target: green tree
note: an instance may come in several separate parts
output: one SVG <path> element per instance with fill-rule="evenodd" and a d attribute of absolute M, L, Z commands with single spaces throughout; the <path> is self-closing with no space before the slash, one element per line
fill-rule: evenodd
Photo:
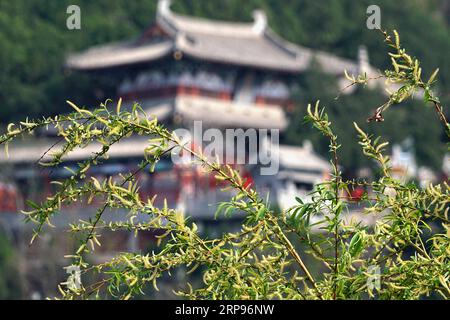
<path fill-rule="evenodd" d="M 415 145 L 414 151 L 418 164 L 422 166 L 429 166 L 436 170 L 440 170 L 446 149 L 443 143 L 445 136 L 441 126 L 437 125 L 435 121 L 436 116 L 432 108 L 423 109 L 423 103 L 419 100 L 410 100 L 403 103 L 401 107 L 393 107 L 391 116 L 381 123 L 366 123 L 367 115 L 375 110 L 377 106 L 381 105 L 385 99 L 379 89 L 358 88 L 351 95 L 345 95 L 338 90 L 336 78 L 327 74 L 316 66 L 299 77 L 297 90 L 294 95 L 296 107 L 290 116 L 290 125 L 284 137 L 285 142 L 291 144 L 298 144 L 307 139 L 311 141 L 320 154 L 326 155 L 328 143 L 325 139 L 318 137 L 315 131 L 305 124 L 303 119 L 307 115 L 305 105 L 317 99 L 328 106 L 327 112 L 333 124 L 334 130 L 339 138 L 343 142 L 341 158 L 341 164 L 344 168 L 345 174 L 354 177 L 357 169 L 366 166 L 371 166 L 371 162 L 360 152 L 360 146 L 353 138 L 353 132 L 348 125 L 350 119 L 359 123 L 364 130 L 370 134 L 381 135 L 393 143 L 401 143 L 408 138 L 412 138 Z M 418 112 L 421 116 L 417 117 Z"/>
<path fill-rule="evenodd" d="M 380 173 L 375 180 L 346 180 L 340 170 L 341 143 L 331 124 L 329 116 L 318 102 L 308 106 L 306 118 L 327 140 L 333 173 L 331 179 L 317 185 L 307 202 L 297 198 L 298 204 L 283 212 L 276 211 L 230 167 L 212 162 L 203 155 L 191 149 L 174 134 L 143 112 L 137 104 L 129 111 L 122 111 L 120 99 L 112 111 L 105 105 L 93 111 L 79 108 L 69 101 L 75 113 L 8 126 L 7 133 L 0 137 L 0 144 L 8 144 L 18 137 L 50 124 L 56 126 L 65 143 L 61 150 L 53 153 L 51 159 L 40 164 L 51 167 L 63 164 L 65 155 L 80 147 L 84 147 L 95 141 L 103 146 L 74 170 L 70 169 L 71 177 L 54 183 L 59 186 L 55 193 L 40 204 L 29 202 L 30 207 L 26 214 L 27 220 L 36 223 L 34 240 L 66 204 L 83 199 L 101 199 L 101 205 L 91 219 L 69 225 L 70 232 L 81 236 L 79 247 L 70 258 L 73 266 L 80 268 L 85 278 L 95 272 L 105 276 L 97 282 L 86 283 L 79 287 L 60 284 L 61 297 L 68 299 L 112 296 L 127 299 L 143 294 L 147 285 L 152 283 L 156 291 L 158 278 L 180 267 L 187 267 L 190 273 L 199 268 L 204 283 L 195 289 L 187 283 L 177 294 L 193 299 L 416 299 L 433 296 L 450 299 L 450 223 L 448 215 L 450 204 L 450 186 L 446 182 L 421 188 L 412 183 L 405 183 L 392 178 L 388 157 L 384 153 L 388 143 L 367 133 L 354 123 L 363 154 L 377 164 Z M 181 212 L 167 207 L 157 208 L 152 199 L 141 199 L 136 174 L 149 166 L 153 169 L 164 153 L 177 152 L 176 148 L 195 157 L 195 161 L 236 192 L 231 199 L 217 205 L 217 214 L 228 216 L 237 211 L 246 214 L 241 230 L 233 233 L 226 232 L 215 238 L 203 238 L 195 223 L 185 218 Z M 378 124 L 404 101 L 421 89 L 426 103 L 431 105 L 449 141 L 450 126 L 443 111 L 443 106 L 433 90 L 438 72 L 423 78 L 420 62 L 403 49 L 396 31 L 392 35 L 383 33 L 393 64 L 383 75 L 387 80 L 401 84 L 400 89 L 392 94 L 368 118 Z M 121 180 L 109 178 L 100 181 L 95 178 L 86 179 L 87 172 L 106 156 L 110 147 L 133 134 L 150 138 L 148 147 L 143 152 L 145 159 L 136 171 L 123 175 Z M 100 244 L 102 230 L 120 230 L 138 233 L 150 229 L 162 230 L 159 237 L 160 250 L 147 254 L 130 252 L 119 254 L 111 260 L 98 264 L 90 264 L 88 258 Z M 376 223 L 373 228 L 344 217 L 350 203 L 344 194 L 356 186 L 365 186 L 371 193 L 364 196 L 360 204 L 366 214 L 376 215 Z M 104 210 L 121 208 L 128 212 L 124 220 L 109 223 L 103 220 Z M 347 76 L 352 85 L 365 84 L 370 81 L 365 75 Z M 324 272 L 311 272 L 310 258 L 323 266 Z M 137 214 L 145 214 L 148 220 L 135 222 Z M 373 276 L 380 281 L 380 286 L 371 286 Z M 296 244 L 301 244 L 307 249 L 300 251 Z"/>

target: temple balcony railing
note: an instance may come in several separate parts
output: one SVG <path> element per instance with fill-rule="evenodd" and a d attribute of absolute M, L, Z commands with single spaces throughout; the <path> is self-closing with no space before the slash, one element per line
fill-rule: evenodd
<path fill-rule="evenodd" d="M 134 101 L 138 101 L 148 116 L 156 116 L 160 122 L 170 121 L 174 121 L 178 126 L 190 128 L 194 121 L 202 121 L 205 126 L 217 128 L 238 128 L 271 129 L 284 130 L 288 124 L 288 120 L 283 106 L 272 104 L 263 106 L 253 103 L 231 100 L 225 100 L 201 96 L 179 95 L 174 97 L 141 99 L 125 102 L 123 106 L 129 108 Z"/>
<path fill-rule="evenodd" d="M 119 90 L 118 95 L 125 101 L 139 101 L 145 99 L 170 98 L 176 96 L 182 96 L 203 97 L 212 98 L 225 101 L 233 101 L 233 92 L 225 89 L 221 90 L 214 90 L 197 86 L 179 85 L 175 86 L 150 86 L 123 91 Z M 290 109 L 293 105 L 293 101 L 287 97 L 278 97 L 270 94 L 256 93 L 253 102 L 259 106 L 271 106 L 275 105 Z"/>

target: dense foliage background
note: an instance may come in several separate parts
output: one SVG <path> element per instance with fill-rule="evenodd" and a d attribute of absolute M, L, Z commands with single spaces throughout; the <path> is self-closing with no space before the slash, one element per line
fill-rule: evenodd
<path fill-rule="evenodd" d="M 157 0 L 130 1 L 126 0 L 60 0 L 56 1 L 26 0 L 4 1 L 0 3 L 0 102 L 0 119 L 3 124 L 14 120 L 69 111 L 64 103 L 65 99 L 96 105 L 102 100 L 114 96 L 114 81 L 80 74 L 70 74 L 63 70 L 64 58 L 68 52 L 80 50 L 98 44 L 135 37 L 154 20 Z M 182 13 L 219 19 L 249 21 L 254 8 L 263 8 L 268 15 L 271 27 L 286 39 L 305 46 L 328 51 L 344 57 L 356 59 L 358 45 L 363 44 L 369 48 L 371 63 L 381 69 L 389 62 L 380 46 L 379 35 L 366 28 L 366 9 L 368 5 L 377 4 L 382 8 L 382 23 L 384 28 L 396 28 L 403 36 L 403 42 L 423 63 L 424 70 L 429 73 L 440 66 L 441 97 L 448 99 L 450 92 L 450 62 L 446 55 L 450 50 L 450 0 L 360 0 L 329 0 L 325 1 L 309 0 L 226 0 L 174 0 L 173 10 Z M 307 126 L 302 124 L 306 103 L 318 98 L 326 105 L 336 127 L 337 132 L 343 142 L 343 163 L 351 172 L 362 164 L 361 152 L 349 137 L 355 135 L 349 125 L 350 117 L 354 120 L 362 120 L 383 99 L 378 93 L 365 91 L 334 101 L 337 91 L 332 80 L 322 74 L 320 70 L 313 70 L 299 78 L 298 108 L 294 114 L 291 127 L 285 138 L 289 143 L 299 143 L 306 138 L 314 139 Z M 427 121 L 434 116 L 431 111 L 421 111 L 421 117 L 415 117 L 418 101 L 409 107 L 396 110 L 394 115 L 382 125 L 373 125 L 363 128 L 371 132 L 377 131 L 393 142 L 399 142 L 410 136 L 414 137 L 419 164 L 437 168 L 441 167 L 444 148 L 441 142 L 442 131 L 434 121 Z M 72 31 L 66 29 L 66 7 L 71 4 L 80 5 L 82 16 L 82 30 Z M 321 152 L 326 150 L 326 144 L 315 143 Z"/>

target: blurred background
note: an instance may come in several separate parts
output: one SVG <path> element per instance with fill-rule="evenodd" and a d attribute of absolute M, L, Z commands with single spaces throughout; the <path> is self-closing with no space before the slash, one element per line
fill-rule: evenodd
<path fill-rule="evenodd" d="M 364 130 L 389 140 L 393 169 L 399 177 L 422 184 L 447 180 L 450 172 L 444 133 L 433 111 L 419 99 L 390 108 L 383 123 L 367 123 L 366 119 L 386 98 L 382 82 L 363 88 L 352 88 L 341 93 L 346 84 L 342 72 L 377 74 L 390 64 L 380 33 L 366 28 L 367 8 L 375 3 L 381 10 L 382 29 L 397 29 L 406 48 L 422 61 L 426 79 L 439 66 L 438 91 L 444 105 L 450 106 L 450 0 L 283 0 L 176 0 L 172 1 L 142 0 L 49 0 L 0 0 L 0 131 L 12 122 L 71 112 L 67 99 L 87 108 L 94 108 L 107 99 L 123 98 L 126 106 L 138 101 L 149 114 L 155 114 L 170 128 L 189 127 L 194 120 L 202 120 L 211 128 L 266 128 L 280 130 L 280 173 L 274 178 L 260 177 L 254 167 L 241 168 L 246 179 L 261 191 L 270 193 L 274 206 L 285 210 L 297 194 L 305 198 L 312 187 L 330 174 L 327 159 L 327 142 L 303 121 L 307 104 L 319 100 L 325 106 L 342 145 L 340 152 L 342 169 L 346 178 L 376 177 L 376 166 L 364 157 L 357 143 L 352 121 L 358 122 Z M 24 224 L 19 211 L 26 208 L 26 200 L 43 201 L 54 189 L 48 182 L 68 177 L 68 173 L 62 167 L 48 172 L 36 165 L 36 161 L 57 138 L 54 131 L 41 131 L 10 146 L 11 158 L 0 157 L 0 298 L 39 299 L 55 295 L 57 284 L 67 276 L 63 268 L 68 263 L 62 258 L 75 247 L 76 239 L 69 238 L 62 228 L 68 221 L 85 218 L 94 212 L 96 204 L 89 208 L 74 205 L 65 209 L 69 216 L 56 218 L 56 230 L 49 231 L 32 247 L 28 246 L 32 227 Z M 214 236 L 223 230 L 223 222 L 213 219 L 214 205 L 224 197 L 211 177 L 197 170 L 177 167 L 164 158 L 154 174 L 140 175 L 144 195 L 162 194 L 170 203 L 199 221 L 204 234 Z M 114 150 L 110 159 L 91 173 L 94 177 L 105 178 L 129 171 L 140 162 L 146 141 L 134 139 Z M 156 230 L 135 238 L 125 234 L 106 235 L 99 262 L 122 250 L 152 250 Z M 72 4 L 80 9 L 80 29 L 69 30 L 67 20 L 73 13 L 66 10 Z M 65 165 L 75 168 L 78 161 L 89 156 L 90 149 L 67 158 Z M 348 199 L 357 201 L 366 190 L 353 190 Z M 169 296 L 174 285 L 168 284 L 156 298 Z M 238 227 L 241 217 L 236 216 L 226 225 Z M 120 213 L 110 212 L 109 220 L 120 220 Z"/>

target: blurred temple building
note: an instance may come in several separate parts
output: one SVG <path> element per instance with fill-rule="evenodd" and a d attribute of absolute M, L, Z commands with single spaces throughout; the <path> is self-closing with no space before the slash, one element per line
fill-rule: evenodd
<path fill-rule="evenodd" d="M 66 66 L 70 71 L 118 78 L 120 83 L 117 89 L 117 98 L 123 97 L 123 108 L 129 108 L 137 101 L 149 116 L 155 116 L 169 128 L 192 128 L 195 121 L 201 121 L 203 128 L 215 128 L 223 131 L 229 128 L 249 129 L 275 129 L 283 133 L 289 123 L 287 112 L 294 107 L 290 96 L 295 78 L 314 64 L 318 64 L 324 71 L 336 76 L 343 89 L 348 84 L 343 75 L 345 69 L 351 74 L 377 75 L 377 71 L 369 63 L 367 52 L 363 46 L 359 48 L 357 61 L 350 61 L 325 52 L 315 51 L 286 41 L 271 30 L 264 12 L 255 10 L 253 23 L 223 22 L 179 15 L 170 11 L 170 0 L 159 0 L 156 19 L 138 38 L 119 43 L 103 45 L 67 57 Z M 79 162 L 90 157 L 102 147 L 94 143 L 82 149 L 76 149 L 67 156 L 62 166 L 50 169 L 38 166 L 36 162 L 48 160 L 48 149 L 54 145 L 57 150 L 59 137 L 46 135 L 23 140 L 9 146 L 9 158 L 0 153 L 0 164 L 4 170 L 0 185 L 0 227 L 5 226 L 11 230 L 18 242 L 27 263 L 22 266 L 34 290 L 47 292 L 41 285 L 51 283 L 44 275 L 52 278 L 51 272 L 61 272 L 55 265 L 38 258 L 45 252 L 45 256 L 57 259 L 70 252 L 74 246 L 63 232 L 48 233 L 39 243 L 38 254 L 27 246 L 30 230 L 26 230 L 17 211 L 26 208 L 26 200 L 43 201 L 55 191 L 57 186 L 49 182 L 70 177 L 70 169 L 76 170 Z M 142 197 L 158 196 L 156 205 L 161 205 L 165 198 L 171 208 L 179 208 L 199 222 L 199 228 L 216 232 L 219 222 L 213 220 L 217 203 L 229 199 L 230 195 L 221 191 L 222 185 L 198 166 L 174 164 L 168 156 L 158 163 L 154 172 L 143 171 L 138 174 Z M 276 175 L 265 176 L 260 174 L 259 165 L 235 165 L 247 182 L 269 196 L 272 203 L 282 209 L 290 207 L 297 196 L 305 199 L 316 183 L 323 181 L 330 173 L 329 163 L 316 154 L 311 144 L 307 142 L 302 146 L 274 146 L 271 139 L 258 141 L 259 148 L 272 150 L 279 169 Z M 111 147 L 108 159 L 88 170 L 88 176 L 96 177 L 99 181 L 111 177 L 119 179 L 119 174 L 134 171 L 144 157 L 144 150 L 149 144 L 147 139 L 131 137 Z M 95 252 L 110 255 L 116 250 L 136 250 L 150 246 L 149 241 L 158 231 L 150 231 L 147 235 L 139 234 L 137 238 L 117 233 Z M 89 219 L 101 204 L 95 201 L 87 206 L 86 201 L 78 201 L 64 207 L 64 214 L 56 215 L 51 221 L 57 228 L 82 219 Z M 125 219 L 123 212 L 106 212 L 104 219 L 111 221 Z M 260 156 L 246 147 L 246 159 L 254 159 Z M 48 270 L 39 273 L 32 270 Z"/>
<path fill-rule="evenodd" d="M 154 116 L 171 128 L 192 128 L 194 121 L 201 121 L 204 128 L 217 128 L 223 130 L 230 128 L 278 129 L 282 132 L 288 126 L 287 112 L 293 108 L 290 93 L 296 77 L 315 63 L 325 71 L 336 76 L 344 88 L 346 84 L 343 75 L 345 69 L 351 74 L 367 73 L 370 77 L 376 74 L 376 69 L 370 66 L 367 51 L 361 46 L 358 52 L 358 62 L 350 61 L 325 52 L 316 51 L 287 42 L 270 29 L 264 11 L 255 10 L 253 23 L 243 23 L 216 21 L 179 15 L 171 11 L 169 0 L 159 0 L 156 19 L 138 38 L 128 41 L 95 47 L 68 57 L 66 67 L 72 70 L 115 76 L 122 79 L 116 94 L 124 99 L 125 105 L 129 106 L 138 101 L 148 116 Z M 310 152 L 304 152 L 304 148 L 289 146 L 290 152 L 299 156 L 295 169 L 270 177 L 273 186 L 291 186 L 292 191 L 301 194 L 311 191 L 314 183 L 321 181 L 330 169 L 328 165 L 323 165 L 311 148 Z M 184 190 L 176 190 L 174 199 L 183 199 L 183 208 L 195 209 L 189 214 L 200 214 L 203 210 L 208 211 L 203 216 L 210 218 L 214 208 L 197 204 L 216 203 L 218 199 L 217 188 L 196 192 L 203 183 L 195 183 L 188 188 L 184 179 L 191 181 L 199 179 L 197 171 L 189 174 L 182 170 L 183 182 L 178 185 Z M 239 170 L 259 187 L 257 181 L 264 180 L 254 176 L 255 168 L 243 167 Z M 281 197 L 273 196 L 279 206 L 286 207 Z M 191 190 L 187 196 L 185 190 Z M 249 153 L 248 157 L 256 156 Z"/>
<path fill-rule="evenodd" d="M 351 74 L 366 73 L 370 76 L 376 74 L 376 69 L 369 65 L 367 51 L 360 46 L 357 61 L 350 61 L 325 52 L 316 51 L 288 42 L 273 32 L 268 25 L 265 13 L 259 10 L 255 11 L 253 23 L 223 22 L 179 15 L 170 11 L 170 0 L 159 0 L 156 19 L 138 38 L 119 43 L 102 45 L 68 56 L 66 66 L 69 70 L 121 79 L 116 94 L 124 99 L 123 107 L 129 107 L 138 101 L 148 116 L 155 116 L 169 128 L 192 128 L 194 121 L 201 121 L 203 128 L 277 129 L 282 133 L 288 124 L 287 113 L 294 106 L 289 96 L 296 77 L 316 62 L 324 71 L 336 76 L 345 87 L 343 73 L 345 69 Z M 161 199 L 166 198 L 171 206 L 183 208 L 187 213 L 211 220 L 214 207 L 206 204 L 215 204 L 224 197 L 211 177 L 194 167 L 181 167 L 173 164 L 169 158 L 164 158 L 154 174 L 142 173 L 141 181 L 143 185 L 141 192 L 149 196 L 159 194 Z M 13 167 L 12 178 L 20 188 L 16 191 L 17 207 L 22 208 L 24 199 L 40 200 L 51 194 L 53 186 L 48 182 L 65 177 L 71 173 L 63 168 L 49 170 L 35 167 L 35 162 L 58 138 L 48 136 L 10 146 L 10 159 L 0 157 L 0 161 Z M 286 194 L 277 190 L 289 187 L 290 193 L 305 194 L 328 173 L 329 168 L 316 159 L 320 158 L 311 148 L 287 146 L 280 147 L 279 154 L 288 153 L 295 163 L 294 167 L 280 167 L 279 175 L 271 176 L 272 199 L 279 207 L 286 208 L 289 204 L 274 194 Z M 141 161 L 147 141 L 136 138 L 131 138 L 111 148 L 109 161 L 90 171 L 93 176 L 106 177 L 129 171 Z M 87 148 L 76 150 L 66 158 L 65 167 L 76 167 L 79 161 L 88 157 L 97 147 L 93 144 Z M 264 181 L 263 188 L 267 187 L 267 178 L 255 177 L 255 167 L 240 166 L 241 174 L 258 188 L 258 181 Z M 247 158 L 256 156 L 248 153 Z M 8 208 L 14 208 L 9 202 Z"/>
<path fill-rule="evenodd" d="M 200 121 L 204 129 L 213 128 L 223 131 L 227 129 L 242 129 L 236 139 L 246 139 L 246 129 L 276 130 L 282 135 L 288 124 L 288 112 L 294 107 L 290 96 L 296 77 L 315 64 L 338 79 L 343 88 L 347 85 L 343 75 L 345 69 L 351 74 L 367 73 L 370 77 L 377 74 L 376 69 L 370 66 L 367 52 L 363 46 L 359 48 L 357 61 L 350 61 L 325 52 L 315 51 L 286 41 L 270 29 L 264 12 L 255 10 L 253 23 L 223 22 L 179 15 L 170 11 L 170 0 L 159 0 L 156 19 L 138 38 L 119 43 L 103 45 L 68 56 L 65 66 L 68 70 L 118 79 L 117 96 L 123 98 L 123 108 L 130 108 L 135 102 L 139 103 L 149 117 L 155 117 L 171 129 L 181 128 L 192 129 L 195 122 Z M 74 245 L 65 234 L 57 231 L 46 234 L 36 247 L 28 247 L 26 243 L 30 237 L 32 225 L 24 225 L 18 211 L 27 208 L 26 201 L 42 202 L 55 191 L 57 186 L 49 182 L 70 177 L 70 170 L 76 170 L 78 163 L 90 157 L 102 147 L 99 143 L 93 143 L 85 148 L 75 150 L 66 157 L 62 166 L 55 168 L 40 167 L 36 162 L 49 160 L 48 150 L 53 146 L 60 149 L 59 136 L 48 134 L 18 141 L 9 147 L 9 157 L 0 154 L 0 164 L 3 169 L 0 186 L 0 225 L 11 232 L 27 262 L 21 265 L 21 272 L 27 275 L 32 290 L 43 293 L 48 292 L 42 285 L 51 283 L 52 273 L 61 273 L 54 264 L 40 259 L 42 252 L 57 259 L 70 252 Z M 278 145 L 278 140 L 258 138 L 258 151 L 245 146 L 246 159 L 259 159 L 261 150 L 270 151 L 278 169 L 275 175 L 260 175 L 260 164 L 234 164 L 244 179 L 269 197 L 273 204 L 282 209 L 290 208 L 296 196 L 307 198 L 314 185 L 327 177 L 331 171 L 328 162 L 315 153 L 311 144 L 307 142 L 302 147 Z M 193 218 L 205 232 L 218 232 L 220 222 L 213 220 L 217 203 L 230 199 L 230 193 L 221 192 L 222 186 L 199 166 L 175 164 L 168 155 L 158 163 L 154 172 L 142 171 L 136 176 L 141 185 L 140 193 L 143 198 L 158 195 L 155 205 L 162 205 L 165 198 L 170 207 L 182 210 Z M 120 179 L 119 174 L 134 171 L 143 158 L 149 140 L 133 136 L 111 147 L 108 159 L 90 169 L 87 175 L 102 180 L 110 177 Z M 150 230 L 148 234 L 142 233 L 136 238 L 125 233 L 117 233 L 98 249 L 96 258 L 102 259 L 114 254 L 114 250 L 138 250 L 149 247 L 149 241 L 159 232 Z M 57 228 L 82 219 L 90 219 L 102 200 L 95 200 L 88 205 L 86 201 L 77 201 L 63 207 L 64 214 L 55 215 L 51 221 Z M 126 219 L 123 212 L 105 212 L 104 221 L 116 221 Z M 237 224 L 242 217 L 237 213 L 234 217 Z M 66 263 L 63 259 L 56 264 L 62 266 Z M 201 150 L 204 145 L 193 145 Z M 143 216 L 136 219 L 149 219 Z"/>

